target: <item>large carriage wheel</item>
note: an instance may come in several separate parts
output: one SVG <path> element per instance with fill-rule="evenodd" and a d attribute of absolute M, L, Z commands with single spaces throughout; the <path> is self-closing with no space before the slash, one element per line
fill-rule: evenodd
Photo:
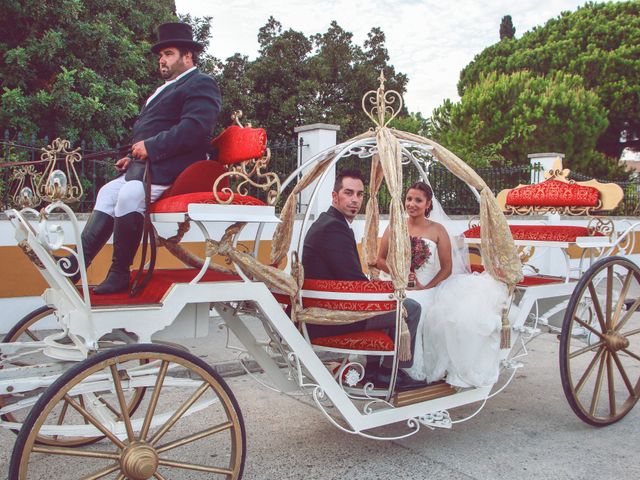
<path fill-rule="evenodd" d="M 10 464 L 10 479 L 33 478 L 37 471 L 65 471 L 65 478 L 166 479 L 183 478 L 187 479 L 210 478 L 212 474 L 234 479 L 241 478 L 245 459 L 245 435 L 244 424 L 237 402 L 223 379 L 206 363 L 189 353 L 164 345 L 139 344 L 117 347 L 92 356 L 68 370 L 49 387 L 34 406 L 17 438 Z M 68 448 L 37 445 L 36 440 L 45 430 L 61 434 L 66 427 L 71 435 L 104 435 L 105 441 L 81 448 Z M 75 393 L 80 391 L 98 393 L 104 391 L 113 391 L 118 400 L 116 413 L 105 416 L 105 409 L 97 405 L 82 405 L 73 399 Z M 67 404 L 87 421 L 86 425 L 57 425 L 57 420 L 49 415 L 62 404 Z M 147 386 L 149 392 L 135 414 L 129 415 L 123 392 L 141 384 Z M 69 459 L 84 460 L 75 463 L 72 472 L 65 466 Z"/>
<path fill-rule="evenodd" d="M 13 326 L 3 339 L 4 343 L 39 341 L 43 340 L 46 335 L 51 333 L 51 330 L 45 331 L 35 325 L 39 322 L 52 321 L 54 309 L 47 306 L 42 306 L 29 313 Z M 103 435 L 90 438 L 80 437 L 76 438 L 65 436 L 55 436 L 38 435 L 36 442 L 40 444 L 55 446 L 65 446 L 70 447 L 86 445 L 102 439 Z M 145 390 L 144 388 L 137 388 L 127 393 L 127 402 L 130 413 L 134 412 L 143 398 Z M 3 421 L 23 423 L 29 411 L 27 407 L 2 415 Z M 21 357 L 10 363 L 17 366 L 22 366 L 46 362 L 48 359 L 41 355 L 29 357 Z M 74 415 L 67 404 L 61 404 L 57 410 L 58 422 L 65 423 L 65 415 Z M 10 396 L 0 397 L 0 407 L 8 405 L 14 401 L 19 401 L 23 399 L 19 397 L 14 398 Z M 99 400 L 106 404 L 112 404 L 114 399 L 110 399 L 103 396 Z M 84 396 L 77 396 L 76 400 L 81 403 L 85 402 Z M 30 393 L 34 395 L 42 393 L 42 388 Z M 19 430 L 12 430 L 17 434 Z"/>
<path fill-rule="evenodd" d="M 634 262 L 622 257 L 608 257 L 597 262 L 587 270 L 576 286 L 566 310 L 561 333 L 560 370 L 563 388 L 569 404 L 578 417 L 587 423 L 596 426 L 604 426 L 620 420 L 631 410 L 640 397 L 640 269 Z"/>

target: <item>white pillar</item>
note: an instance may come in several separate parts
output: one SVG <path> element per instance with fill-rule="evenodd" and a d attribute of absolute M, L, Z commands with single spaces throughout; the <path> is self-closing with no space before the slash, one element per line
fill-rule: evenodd
<path fill-rule="evenodd" d="M 298 134 L 298 167 L 319 153 L 327 149 L 336 145 L 337 132 L 341 128 L 336 125 L 318 123 L 297 127 L 293 130 Z M 331 204 L 331 194 L 335 180 L 335 167 L 332 167 L 325 178 L 324 182 L 320 186 L 314 205 L 310 206 L 315 219 L 322 212 L 327 210 Z M 301 193 L 298 202 L 298 212 L 305 212 L 309 205 L 311 195 L 315 188 L 315 181 Z"/>
<path fill-rule="evenodd" d="M 535 153 L 527 155 L 531 166 L 540 165 L 543 170 L 531 170 L 531 184 L 539 183 L 544 180 L 544 172 L 554 169 L 562 170 L 563 166 L 562 165 L 565 155 L 562 153 L 549 152 L 547 153 Z"/>

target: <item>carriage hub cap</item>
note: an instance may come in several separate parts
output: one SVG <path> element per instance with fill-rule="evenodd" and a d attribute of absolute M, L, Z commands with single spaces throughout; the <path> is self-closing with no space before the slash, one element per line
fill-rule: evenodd
<path fill-rule="evenodd" d="M 630 344 L 628 338 L 616 332 L 608 332 L 607 334 L 603 335 L 603 339 L 606 345 L 609 350 L 615 352 L 624 349 L 628 348 Z"/>
<path fill-rule="evenodd" d="M 126 447 L 123 451 L 120 460 L 122 471 L 126 477 L 132 480 L 145 480 L 151 478 L 157 469 L 159 458 L 154 448 L 146 443 L 134 442 Z"/>

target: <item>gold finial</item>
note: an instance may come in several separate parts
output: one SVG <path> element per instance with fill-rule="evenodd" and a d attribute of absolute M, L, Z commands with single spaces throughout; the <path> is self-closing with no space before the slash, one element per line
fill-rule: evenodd
<path fill-rule="evenodd" d="M 399 114 L 402 109 L 403 103 L 401 95 L 397 91 L 393 90 L 385 91 L 385 84 L 386 78 L 382 69 L 378 78 L 380 82 L 378 89 L 367 92 L 362 99 L 362 107 L 366 115 L 379 127 L 385 127 Z"/>

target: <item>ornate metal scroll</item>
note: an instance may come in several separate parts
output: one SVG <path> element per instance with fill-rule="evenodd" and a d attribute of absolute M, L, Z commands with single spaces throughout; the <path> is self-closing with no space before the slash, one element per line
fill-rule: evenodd
<path fill-rule="evenodd" d="M 15 182 L 13 187 L 12 204 L 20 208 L 34 208 L 38 206 L 42 200 L 37 192 L 37 186 L 41 180 L 41 176 L 35 169 L 33 165 L 26 165 L 14 171 L 12 177 L 12 182 Z"/>
<path fill-rule="evenodd" d="M 50 202 L 59 200 L 68 203 L 73 203 L 79 201 L 83 194 L 81 183 L 75 168 L 74 164 L 80 162 L 81 156 L 79 152 L 80 148 L 69 150 L 71 146 L 69 141 L 57 138 L 52 144 L 43 149 L 42 160 L 48 162 L 44 172 L 37 186 L 37 193 L 44 200 Z M 63 170 L 57 168 L 57 162 L 62 158 L 64 158 L 65 165 Z"/>
<path fill-rule="evenodd" d="M 236 194 L 243 195 L 249 195 L 248 187 L 251 186 L 267 193 L 267 205 L 274 205 L 278 200 L 280 193 L 280 180 L 277 174 L 273 172 L 266 171 L 271 157 L 270 149 L 267 148 L 265 154 L 260 158 L 252 159 L 229 167 L 230 171 L 219 176 L 214 183 L 213 192 L 216 201 L 221 204 L 232 204 Z M 220 182 L 226 178 L 230 180 L 233 179 L 237 182 L 235 189 L 229 187 L 219 188 Z M 224 200 L 219 196 L 219 192 L 229 196 Z"/>
<path fill-rule="evenodd" d="M 402 97 L 397 91 L 393 90 L 385 91 L 385 77 L 382 70 L 379 77 L 380 83 L 378 90 L 371 90 L 364 95 L 362 101 L 362 107 L 366 115 L 379 127 L 385 127 L 401 112 L 403 104 Z"/>

